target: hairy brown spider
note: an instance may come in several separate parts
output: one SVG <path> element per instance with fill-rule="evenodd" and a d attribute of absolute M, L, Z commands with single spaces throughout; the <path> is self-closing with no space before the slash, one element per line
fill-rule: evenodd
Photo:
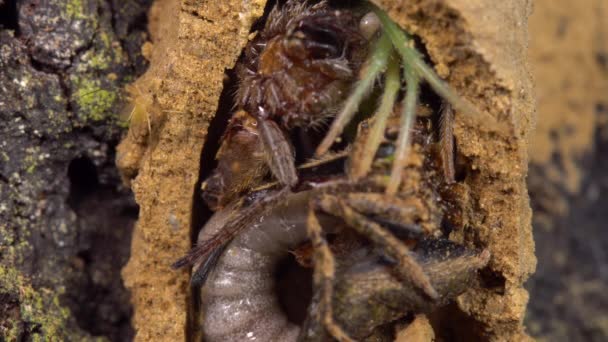
<path fill-rule="evenodd" d="M 272 8 L 264 27 L 245 49 L 244 62 L 237 67 L 239 85 L 237 95 L 237 106 L 241 109 L 229 123 L 219 154 L 220 167 L 205 183 L 205 189 L 211 207 L 222 207 L 255 180 L 259 180 L 269 169 L 277 180 L 285 186 L 294 187 L 298 179 L 296 171 L 294 149 L 287 137 L 288 131 L 296 126 L 306 128 L 317 125 L 335 113 L 355 79 L 366 40 L 359 32 L 357 19 L 352 12 L 333 9 L 324 1 L 313 6 L 297 1 L 288 1 L 285 5 Z M 254 137 L 243 123 L 255 125 L 257 133 Z M 230 160 L 230 154 L 239 155 Z"/>
<path fill-rule="evenodd" d="M 330 117 L 336 117 L 329 131 L 316 150 L 317 156 L 324 156 L 357 112 L 360 104 L 380 76 L 384 75 L 384 87 L 380 104 L 374 115 L 379 117 L 365 147 L 357 157 L 359 166 L 348 175 L 354 179 L 359 179 L 368 173 L 388 117 L 398 97 L 404 80 L 407 84 L 407 91 L 403 97 L 401 127 L 396 154 L 387 193 L 394 194 L 397 190 L 401 173 L 409 148 L 409 132 L 414 119 L 421 81 L 427 81 L 434 90 L 459 111 L 471 115 L 481 114 L 466 100 L 460 97 L 425 64 L 420 55 L 411 45 L 411 37 L 399 28 L 378 8 L 364 1 L 357 11 L 333 9 L 324 1 L 312 6 L 293 0 L 288 0 L 284 6 L 275 6 L 269 15 L 265 27 L 246 47 L 244 61 L 238 65 L 238 81 L 237 104 L 241 110 L 229 124 L 217 159 L 229 154 L 242 155 L 235 168 L 224 162 L 205 183 L 206 197 L 211 208 L 222 208 L 248 187 L 247 182 L 261 179 L 269 169 L 278 181 L 285 186 L 293 187 L 298 179 L 295 167 L 294 147 L 286 136 L 291 127 L 315 127 Z M 256 125 L 257 139 L 253 139 L 247 128 L 239 135 L 243 115 L 250 115 Z M 447 139 L 443 149 L 446 156 L 452 153 L 452 145 Z M 451 106 L 445 113 L 450 124 L 453 117 Z M 244 153 L 258 149 L 264 154 L 254 153 L 250 158 Z M 448 132 L 452 126 L 448 124 L 442 127 Z M 246 173 L 236 177 L 231 172 Z M 450 172 L 450 165 L 446 165 L 446 172 Z M 252 159 L 242 163 L 244 158 Z M 399 75 L 402 70 L 403 79 Z"/>
<path fill-rule="evenodd" d="M 285 135 L 290 127 L 311 125 L 333 114 L 336 107 L 343 107 L 328 134 L 316 152 L 324 155 L 336 137 L 353 117 L 361 101 L 377 77 L 386 71 L 385 86 L 380 105 L 368 132 L 357 138 L 346 172 L 347 178 L 337 183 L 347 183 L 350 188 L 338 191 L 334 181 L 321 187 L 331 190 L 320 192 L 314 208 L 341 217 L 351 226 L 381 245 L 398 263 L 397 271 L 402 279 L 407 279 L 431 298 L 438 297 L 429 279 L 409 254 L 406 246 L 382 232 L 377 223 L 369 223 L 357 211 L 399 221 L 413 220 L 402 210 L 420 212 L 406 202 L 395 202 L 398 187 L 404 179 L 402 173 L 406 166 L 415 116 L 420 78 L 427 80 L 434 89 L 459 109 L 471 108 L 466 101 L 457 97 L 421 60 L 419 54 L 405 43 L 405 34 L 376 7 L 371 7 L 383 25 L 351 93 L 341 106 L 346 90 L 355 80 L 354 71 L 358 67 L 361 45 L 370 34 L 367 29 L 357 33 L 355 16 L 345 11 L 331 10 L 325 1 L 311 7 L 289 0 L 282 9 L 274 7 L 263 30 L 246 51 L 246 62 L 239 70 L 240 87 L 238 95 L 240 110 L 231 121 L 218 154 L 219 166 L 204 184 L 205 198 L 213 210 L 229 206 L 238 208 L 215 235 L 202 242 L 176 263 L 174 267 L 192 264 L 201 271 L 195 273 L 194 279 L 204 279 L 223 247 L 256 218 L 262 216 L 296 189 L 298 179 L 294 159 L 293 147 Z M 400 127 L 388 181 L 377 173 L 370 175 L 387 127 Z M 451 122 L 451 108 L 446 106 L 443 126 L 443 182 L 453 182 Z M 283 188 L 260 196 L 238 196 L 256 187 L 266 172 L 267 166 Z M 401 121 L 388 124 L 401 84 L 399 77 L 401 65 L 396 55 L 401 55 L 408 88 L 401 106 Z M 358 186 L 363 187 L 365 202 L 360 195 L 350 194 Z M 252 201 L 250 205 L 241 204 L 234 206 L 235 201 Z M 382 190 L 389 196 L 381 196 Z"/>

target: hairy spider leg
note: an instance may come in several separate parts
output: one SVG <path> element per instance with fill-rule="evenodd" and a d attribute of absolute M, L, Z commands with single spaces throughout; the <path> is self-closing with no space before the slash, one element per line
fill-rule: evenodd
<path fill-rule="evenodd" d="M 295 152 L 292 145 L 276 122 L 262 118 L 257 120 L 261 140 L 264 147 L 266 160 L 269 167 L 272 173 L 283 186 L 293 187 L 297 184 L 298 180 L 295 164 Z"/>
<path fill-rule="evenodd" d="M 316 293 L 314 298 L 318 298 L 318 308 L 315 313 L 317 317 L 316 321 L 321 323 L 329 333 L 337 340 L 341 342 L 355 342 L 334 320 L 332 302 L 334 288 L 335 274 L 335 259 L 326 240 L 323 235 L 322 228 L 315 214 L 315 208 L 311 205 L 309 208 L 307 220 L 307 233 L 311 241 L 314 252 L 313 258 L 314 264 L 314 268 L 313 281 Z M 306 333 L 306 330 L 301 333 Z"/>
<path fill-rule="evenodd" d="M 442 164 L 445 181 L 449 184 L 455 183 L 454 149 L 454 137 L 453 133 L 454 117 L 453 109 L 449 103 L 444 103 L 442 107 L 440 121 L 440 142 L 441 148 Z"/>
<path fill-rule="evenodd" d="M 396 274 L 401 280 L 411 282 L 418 288 L 422 290 L 425 295 L 432 299 L 438 298 L 438 294 L 431 284 L 430 280 L 404 243 L 395 237 L 391 232 L 365 216 L 359 213 L 348 203 L 349 199 L 342 199 L 336 196 L 327 194 L 323 194 L 318 197 L 313 205 L 323 212 L 341 218 L 348 226 L 369 239 L 375 244 L 382 247 L 389 255 L 397 261 L 395 268 Z"/>

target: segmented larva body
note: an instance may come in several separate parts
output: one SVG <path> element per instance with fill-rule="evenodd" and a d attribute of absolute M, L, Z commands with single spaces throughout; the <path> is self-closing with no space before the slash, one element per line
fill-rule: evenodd
<path fill-rule="evenodd" d="M 296 341 L 301 327 L 288 321 L 279 304 L 274 282 L 274 273 L 279 262 L 286 257 L 289 250 L 307 240 L 306 229 L 306 209 L 310 195 L 307 191 L 290 196 L 287 202 L 274 208 L 271 212 L 234 239 L 227 248 L 207 280 L 202 290 L 203 317 L 202 322 L 205 341 Z M 223 212 L 218 212 L 211 220 L 222 221 Z M 206 231 L 199 238 L 199 242 L 214 231 Z M 217 226 L 212 221 L 206 226 Z"/>

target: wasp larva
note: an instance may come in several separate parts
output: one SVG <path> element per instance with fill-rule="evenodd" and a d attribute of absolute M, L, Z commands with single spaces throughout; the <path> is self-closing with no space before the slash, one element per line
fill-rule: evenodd
<path fill-rule="evenodd" d="M 202 289 L 203 313 L 203 330 L 206 341 L 295 341 L 299 333 L 299 327 L 289 322 L 286 315 L 282 312 L 274 286 L 274 272 L 279 262 L 286 257 L 288 250 L 307 240 L 306 229 L 306 211 L 301 209 L 307 206 L 308 194 L 300 193 L 289 197 L 288 202 L 274 208 L 269 215 L 260 217 L 258 222 L 251 224 L 250 228 L 236 237 L 224 252 Z M 221 227 L 226 217 L 221 210 L 211 220 L 207 227 Z M 207 234 L 215 234 L 210 228 L 199 238 L 204 240 Z"/>
<path fill-rule="evenodd" d="M 307 191 L 290 195 L 285 202 L 278 205 L 234 239 L 224 252 L 202 290 L 203 315 L 202 322 L 205 341 L 296 341 L 302 332 L 301 327 L 289 321 L 279 302 L 275 281 L 275 271 L 280 261 L 288 257 L 289 251 L 308 240 L 306 207 L 314 191 Z M 488 262 L 489 252 L 476 253 L 445 240 L 425 240 L 421 241 L 415 250 L 422 266 L 439 294 L 439 301 L 430 301 L 418 292 L 413 284 L 403 282 L 393 276 L 391 270 L 381 258 L 368 251 L 363 254 L 360 248 L 344 258 L 350 260 L 337 278 L 333 304 L 334 320 L 343 326 L 355 339 L 371 335 L 376 327 L 393 321 L 413 311 L 417 313 L 429 312 L 459 295 L 469 287 L 478 270 Z M 206 233 L 199 238 L 204 239 L 224 224 L 227 217 L 226 212 L 220 210 L 210 221 Z M 314 321 L 314 315 L 309 315 L 305 331 L 300 338 L 305 340 L 310 333 L 316 331 L 313 326 L 323 323 Z M 334 218 L 320 215 L 320 222 L 326 227 L 339 227 L 341 223 Z M 371 307 L 377 313 L 375 317 L 369 317 Z M 311 313 L 317 308 L 313 304 Z"/>

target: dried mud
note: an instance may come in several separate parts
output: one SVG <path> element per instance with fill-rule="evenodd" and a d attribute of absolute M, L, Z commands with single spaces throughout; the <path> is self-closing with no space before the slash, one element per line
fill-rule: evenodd
<path fill-rule="evenodd" d="M 485 276 L 485 288 L 469 292 L 460 297 L 453 319 L 463 318 L 463 324 L 455 325 L 452 338 L 495 340 L 519 340 L 527 338 L 522 323 L 529 294 L 521 285 L 535 269 L 536 263 L 530 225 L 531 214 L 525 181 L 528 160 L 527 139 L 532 126 L 534 105 L 530 76 L 527 64 L 527 20 L 531 10 L 530 3 L 526 1 L 496 3 L 491 1 L 420 1 L 415 4 L 399 5 L 386 1 L 381 3 L 398 23 L 421 38 L 439 72 L 451 85 L 497 119 L 501 125 L 493 127 L 486 122 L 470 121 L 461 113 L 456 114 L 455 136 L 459 154 L 464 156 L 470 166 L 464 181 L 470 191 L 461 199 L 468 211 L 468 222 L 464 231 L 456 232 L 452 238 L 471 244 L 487 246 L 492 254 L 489 269 Z"/>
<path fill-rule="evenodd" d="M 527 20 L 531 9 L 528 1 L 503 2 L 454 0 L 446 1 L 376 1 L 403 27 L 420 37 L 438 71 L 450 84 L 494 118 L 496 124 L 461 113 L 456 114 L 455 136 L 459 155 L 468 166 L 463 182 L 462 204 L 467 209 L 464 229 L 453 233 L 451 238 L 469 245 L 488 248 L 493 255 L 489 266 L 482 276 L 482 287 L 465 293 L 453 308 L 449 331 L 434 332 L 440 340 L 520 340 L 528 338 L 522 326 L 528 295 L 522 284 L 534 270 L 536 263 L 530 225 L 531 214 L 525 181 L 528 158 L 528 137 L 533 121 L 534 106 L 527 60 Z M 225 70 L 232 68 L 247 40 L 252 21 L 263 14 L 265 2 L 159 0 L 149 14 L 152 45 L 147 48 L 151 68 L 136 83 L 142 94 L 153 94 L 154 102 L 150 109 L 151 131 L 142 122 L 132 125 L 131 132 L 118 148 L 117 163 L 132 186 L 141 213 L 133 237 L 131 258 L 122 275 L 132 295 L 136 340 L 186 340 L 189 293 L 187 272 L 171 272 L 168 265 L 190 248 L 191 229 L 198 229 L 196 190 L 200 181 L 201 156 L 209 125 L 218 108 Z M 407 329 L 406 336 L 421 333 Z"/>
<path fill-rule="evenodd" d="M 136 332 L 135 339 L 140 341 L 159 340 L 185 340 L 187 321 L 188 285 L 189 275 L 183 271 L 172 271 L 168 266 L 190 248 L 195 188 L 200 187 L 199 174 L 201 153 L 207 134 L 207 129 L 217 110 L 219 97 L 223 87 L 224 70 L 232 68 L 247 40 L 252 20 L 263 13 L 264 5 L 261 1 L 184 1 L 162 0 L 156 2 L 150 12 L 150 30 L 152 45 L 146 48 L 150 61 L 150 68 L 135 84 L 143 95 L 154 94 L 153 106 L 148 108 L 151 121 L 151 132 L 147 131 L 146 122 L 136 123 L 117 151 L 117 164 L 128 178 L 137 175 L 131 183 L 140 212 L 133 238 L 131 259 L 123 271 L 126 286 L 130 289 L 135 310 L 133 321 Z"/>

